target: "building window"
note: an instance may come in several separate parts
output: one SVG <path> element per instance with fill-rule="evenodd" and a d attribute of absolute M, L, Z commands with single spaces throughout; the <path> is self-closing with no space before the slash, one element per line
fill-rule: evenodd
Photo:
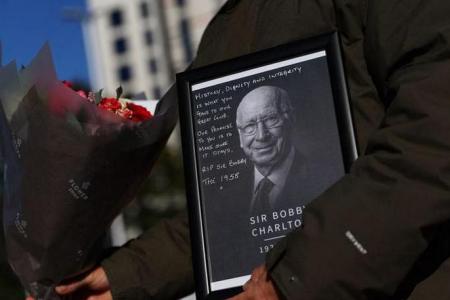
<path fill-rule="evenodd" d="M 115 52 L 118 54 L 122 54 L 126 52 L 127 50 L 127 42 L 125 38 L 117 38 L 114 44 Z"/>
<path fill-rule="evenodd" d="M 192 61 L 193 57 L 193 51 L 190 33 L 190 28 L 189 23 L 187 19 L 182 19 L 180 22 L 180 30 L 181 32 L 184 49 L 185 55 L 185 59 L 186 63 L 190 63 Z"/>
<path fill-rule="evenodd" d="M 122 82 L 126 82 L 130 80 L 132 76 L 132 71 L 130 66 L 126 65 L 120 67 L 118 71 L 118 76 L 120 81 Z"/>
<path fill-rule="evenodd" d="M 123 24 L 123 12 L 119 9 L 114 9 L 113 11 L 112 9 L 110 16 L 110 20 L 111 26 L 115 27 L 119 26 Z"/>
<path fill-rule="evenodd" d="M 158 87 L 154 87 L 153 89 L 153 93 L 154 99 L 160 99 L 162 95 L 161 94 L 161 89 Z"/>
<path fill-rule="evenodd" d="M 181 7 L 185 6 L 186 2 L 185 0 L 176 0 L 177 5 Z"/>
<path fill-rule="evenodd" d="M 158 71 L 158 65 L 156 60 L 154 59 L 150 59 L 149 64 L 149 69 L 152 74 L 156 74 Z"/>
<path fill-rule="evenodd" d="M 140 3 L 140 7 L 141 15 L 143 18 L 147 18 L 149 15 L 149 10 L 148 3 L 144 1 Z"/>
<path fill-rule="evenodd" d="M 153 43 L 153 35 L 152 31 L 148 30 L 145 33 L 145 41 L 147 45 L 152 45 Z"/>

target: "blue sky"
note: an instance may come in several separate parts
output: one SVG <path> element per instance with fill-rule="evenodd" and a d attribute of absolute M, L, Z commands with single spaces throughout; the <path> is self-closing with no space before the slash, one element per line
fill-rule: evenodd
<path fill-rule="evenodd" d="M 3 64 L 15 59 L 18 65 L 27 65 L 43 44 L 47 41 L 50 43 L 58 75 L 60 79 L 88 81 L 88 73 L 81 29 L 81 23 L 73 20 L 68 20 L 64 11 L 67 12 L 67 8 L 80 8 L 83 12 L 85 5 L 85 0 L 0 0 L 0 40 L 2 44 L 3 52 Z"/>

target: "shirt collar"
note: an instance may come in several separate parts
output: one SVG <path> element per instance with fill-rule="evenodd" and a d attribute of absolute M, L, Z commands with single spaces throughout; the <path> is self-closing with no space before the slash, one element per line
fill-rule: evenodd
<path fill-rule="evenodd" d="M 267 177 L 278 189 L 282 190 L 286 181 L 290 168 L 292 165 L 295 155 L 295 150 L 292 146 L 287 157 L 283 162 L 270 172 L 270 173 Z M 255 166 L 254 171 L 254 192 L 258 184 L 264 177 L 258 170 Z"/>

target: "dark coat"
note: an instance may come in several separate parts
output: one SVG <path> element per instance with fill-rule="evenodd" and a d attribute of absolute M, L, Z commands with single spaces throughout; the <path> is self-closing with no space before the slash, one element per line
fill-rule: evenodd
<path fill-rule="evenodd" d="M 450 178 L 450 2 L 446 0 L 407 0 L 241 0 L 231 2 L 212 20 L 204 35 L 193 67 L 205 65 L 299 39 L 334 30 L 341 32 L 345 65 L 361 157 L 354 164 L 350 173 L 314 201 L 304 214 L 305 226 L 303 230 L 295 231 L 271 252 L 267 260 L 271 275 L 280 291 L 286 298 L 307 300 L 388 299 L 432 300 L 450 299 L 450 263 L 445 260 L 449 257 Z M 111 283 L 114 299 L 168 299 L 193 287 L 186 219 L 179 218 L 150 230 L 142 238 L 131 243 L 103 263 Z"/>

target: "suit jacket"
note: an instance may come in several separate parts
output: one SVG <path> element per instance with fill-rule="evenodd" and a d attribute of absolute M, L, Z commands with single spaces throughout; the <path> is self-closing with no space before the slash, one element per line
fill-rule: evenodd
<path fill-rule="evenodd" d="M 311 203 L 304 215 L 304 230 L 295 231 L 280 243 L 266 260 L 271 275 L 282 295 L 289 299 L 313 300 L 386 299 L 440 300 L 450 298 L 449 226 L 450 212 L 450 83 L 450 2 L 442 0 L 419 1 L 365 0 L 242 0 L 228 2 L 206 29 L 193 67 L 197 67 L 336 29 L 341 33 L 343 53 L 360 153 L 350 172 Z M 169 299 L 193 286 L 192 280 L 186 219 L 179 218 L 151 230 L 103 262 L 115 299 Z"/>
<path fill-rule="evenodd" d="M 292 164 L 287 175 L 285 185 L 275 200 L 273 210 L 276 211 L 289 208 L 302 207 L 306 205 L 314 199 L 328 187 L 338 179 L 334 176 L 322 176 L 322 172 L 326 166 L 322 166 L 318 163 L 312 161 L 296 150 Z M 249 186 L 249 191 L 245 194 L 251 199 L 251 194 L 254 190 L 253 181 L 254 183 L 254 168 L 252 168 L 252 182 Z"/>
<path fill-rule="evenodd" d="M 210 203 L 205 203 L 205 209 L 207 213 L 206 224 L 208 235 L 208 243 L 211 247 L 207 250 L 213 265 L 211 272 L 213 281 L 217 281 L 250 274 L 252 269 L 263 263 L 265 255 L 264 246 L 274 245 L 273 241 L 266 242 L 264 239 L 277 237 L 285 235 L 293 229 L 301 226 L 304 207 L 334 182 L 337 178 L 321 176 L 323 168 L 313 166 L 315 165 L 303 155 L 296 151 L 283 189 L 275 200 L 275 206 L 272 210 L 256 212 L 251 210 L 251 201 L 254 189 L 254 167 L 251 163 L 247 169 L 241 172 L 241 180 L 237 183 L 224 187 L 221 193 L 215 192 L 214 197 L 210 197 Z M 287 217 L 282 214 L 289 210 L 293 211 L 293 215 Z M 280 225 L 281 230 L 273 230 L 276 224 Z"/>
<path fill-rule="evenodd" d="M 299 152 L 296 151 L 293 163 L 289 171 L 285 185 L 283 189 L 276 199 L 274 210 L 278 210 L 306 205 L 314 199 L 337 179 L 329 176 L 325 177 L 320 177 L 322 169 Z"/>

